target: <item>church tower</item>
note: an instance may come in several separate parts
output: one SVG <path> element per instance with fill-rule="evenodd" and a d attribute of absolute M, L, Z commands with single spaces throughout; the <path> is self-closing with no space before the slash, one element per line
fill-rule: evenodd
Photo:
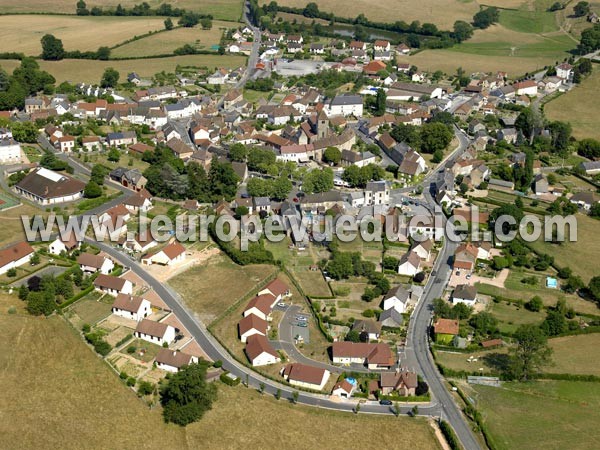
<path fill-rule="evenodd" d="M 323 108 L 319 113 L 317 117 L 317 138 L 322 139 L 327 137 L 329 133 L 329 119 Z"/>

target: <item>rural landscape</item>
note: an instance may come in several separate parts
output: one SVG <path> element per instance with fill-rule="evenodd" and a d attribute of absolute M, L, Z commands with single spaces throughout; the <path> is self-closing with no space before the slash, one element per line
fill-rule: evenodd
<path fill-rule="evenodd" d="M 341 2 L 337 0 L 106 0 L 0 0 L 0 289 L 1 449 L 198 448 L 366 448 L 478 450 L 599 448 L 600 364 L 595 357 L 600 339 L 600 159 L 600 2 L 571 0 L 405 0 Z"/>

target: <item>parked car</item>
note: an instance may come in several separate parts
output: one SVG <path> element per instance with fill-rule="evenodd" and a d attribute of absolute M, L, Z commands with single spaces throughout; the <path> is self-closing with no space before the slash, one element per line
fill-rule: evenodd
<path fill-rule="evenodd" d="M 380 400 L 379 403 L 381 405 L 390 406 L 392 405 L 392 401 L 390 400 Z"/>

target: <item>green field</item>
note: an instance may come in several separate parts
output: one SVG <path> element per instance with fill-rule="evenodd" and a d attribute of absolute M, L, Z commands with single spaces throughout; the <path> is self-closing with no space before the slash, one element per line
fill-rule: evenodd
<path fill-rule="evenodd" d="M 600 334 L 587 334 L 582 335 L 554 338 L 548 341 L 554 351 L 553 358 L 554 365 L 547 368 L 545 371 L 555 373 L 568 373 L 586 375 L 595 375 L 600 376 L 600 359 L 590 356 L 596 354 L 600 345 Z"/>
<path fill-rule="evenodd" d="M 57 61 L 39 61 L 41 68 L 49 72 L 56 78 L 57 82 L 68 81 L 75 83 L 82 82 L 98 84 L 106 67 L 113 67 L 119 71 L 121 81 L 126 80 L 127 74 L 134 71 L 141 77 L 150 77 L 162 71 L 174 72 L 177 65 L 201 67 L 207 67 L 212 70 L 216 67 L 236 68 L 245 65 L 246 57 L 242 56 L 216 55 L 188 55 L 163 58 L 153 58 L 134 60 L 111 61 L 85 60 L 87 61 L 68 59 Z M 0 61 L 0 67 L 11 73 L 19 65 L 21 61 L 9 60 Z"/>
<path fill-rule="evenodd" d="M 242 0 L 205 0 L 201 1 L 193 0 L 169 0 L 168 2 L 175 8 L 180 8 L 212 15 L 215 19 L 226 20 L 239 20 L 242 12 Z M 27 13 L 49 13 L 74 14 L 76 2 L 69 0 L 28 0 L 25 2 L 16 2 L 13 0 L 0 0 L 0 9 L 4 14 Z M 126 8 L 130 8 L 142 2 L 138 0 L 90 0 L 86 2 L 88 9 L 98 6 L 105 8 L 114 8 L 119 4 Z M 146 1 L 153 9 L 161 4 L 166 2 L 163 0 L 148 0 Z"/>
<path fill-rule="evenodd" d="M 555 13 L 547 11 L 547 5 L 542 1 L 536 1 L 534 5 L 526 4 L 516 10 L 512 10 L 504 9 L 500 11 L 500 24 L 511 30 L 527 33 L 546 33 L 554 31 L 558 29 Z"/>
<path fill-rule="evenodd" d="M 598 127 L 597 112 L 597 94 L 600 90 L 600 70 L 596 67 L 592 74 L 579 85 L 569 92 L 560 96 L 544 105 L 544 111 L 547 117 L 552 120 L 560 120 L 570 122 L 573 128 L 573 134 L 577 139 L 590 138 L 600 139 L 600 127 Z"/>
<path fill-rule="evenodd" d="M 506 383 L 500 388 L 462 384 L 462 387 L 467 395 L 475 400 L 475 405 L 482 415 L 493 440 L 493 448 L 500 450 L 518 449 L 522 450 L 555 449 L 596 449 L 600 440 L 600 431 L 597 426 L 600 419 L 600 383 L 556 381 L 526 383 Z"/>
<path fill-rule="evenodd" d="M 490 302 L 489 311 L 491 313 L 499 320 L 499 328 L 501 333 L 513 333 L 520 325 L 541 323 L 545 317 L 545 312 L 533 312 L 529 311 L 523 307 L 520 308 L 513 304 L 508 305 L 504 302 Z"/>

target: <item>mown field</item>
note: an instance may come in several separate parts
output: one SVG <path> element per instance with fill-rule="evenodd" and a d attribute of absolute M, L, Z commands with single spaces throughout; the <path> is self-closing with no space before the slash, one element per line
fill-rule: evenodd
<path fill-rule="evenodd" d="M 553 373 L 565 373 L 600 376 L 600 359 L 590 356 L 596 354 L 600 345 L 600 334 L 587 334 L 582 335 L 554 338 L 549 341 L 550 347 L 554 350 L 553 359 L 554 365 L 548 367 L 545 371 Z"/>
<path fill-rule="evenodd" d="M 260 442 L 262 448 L 278 448 L 282 442 L 293 441 L 296 448 L 309 449 L 317 447 L 325 435 L 330 437 L 329 448 L 345 449 L 355 445 L 366 448 L 375 441 L 388 448 L 417 449 L 440 448 L 431 428 L 425 420 L 418 419 L 352 415 L 293 405 L 284 399 L 279 401 L 250 389 L 219 386 L 218 400 L 202 421 L 183 428 L 163 423 L 159 407 L 149 410 L 92 351 L 66 322 L 57 316 L 47 319 L 29 317 L 23 312 L 22 302 L 15 297 L 0 293 L 0 380 L 3 390 L 0 402 L 0 431 L 4 448 L 24 449 L 55 448 L 67 449 L 98 448 L 192 449 L 201 446 L 209 448 L 238 448 L 241 442 Z M 277 433 L 263 433 L 273 425 L 273 417 L 277 417 Z M 398 428 L 396 432 L 381 434 L 381 430 L 393 426 Z M 7 315 L 7 309 L 17 305 L 17 314 Z M 347 429 L 360 427 L 360 433 L 348 433 Z M 306 432 L 306 423 L 311 423 L 311 433 Z M 248 411 L 252 411 L 252 420 L 248 421 Z"/>
<path fill-rule="evenodd" d="M 239 299 L 252 290 L 263 280 L 276 270 L 275 266 L 265 265 L 257 265 L 239 266 L 235 264 L 225 255 L 219 254 L 203 264 L 192 268 L 169 280 L 169 284 L 181 295 L 188 307 L 201 317 L 206 324 L 210 323 Z"/>
<path fill-rule="evenodd" d="M 470 21 L 479 8 L 478 2 L 472 1 L 450 0 L 430 0 L 424 3 L 413 0 L 389 0 L 375 5 L 369 0 L 359 0 L 352 2 L 350 9 L 348 3 L 341 0 L 322 0 L 317 3 L 320 10 L 334 13 L 340 16 L 353 18 L 362 13 L 371 20 L 391 23 L 400 20 L 410 23 L 415 20 L 425 23 L 434 23 L 441 29 L 451 29 L 456 20 Z M 294 7 L 305 7 L 309 0 L 280 0 L 277 4 Z M 271 0 L 259 0 L 259 4 L 269 3 Z"/>
<path fill-rule="evenodd" d="M 101 46 L 111 47 L 135 36 L 164 28 L 164 18 L 156 17 L 98 17 L 31 15 L 20 15 L 18 16 L 0 16 L 0 52 L 22 52 L 28 55 L 40 55 L 42 51 L 40 39 L 46 34 L 52 34 L 63 41 L 64 48 L 68 51 L 95 51 Z"/>
<path fill-rule="evenodd" d="M 579 85 L 569 92 L 547 103 L 544 108 L 547 117 L 552 120 L 560 120 L 570 122 L 573 128 L 573 134 L 577 139 L 590 138 L 600 139 L 600 127 L 598 127 L 598 115 L 597 94 L 600 89 L 600 70 L 596 67 L 592 74 Z"/>
<path fill-rule="evenodd" d="M 134 71 L 142 77 L 150 77 L 161 71 L 174 72 L 177 65 L 201 67 L 205 66 L 210 68 L 221 67 L 233 68 L 245 65 L 246 57 L 242 56 L 214 55 L 188 55 L 163 58 L 154 58 L 134 60 L 112 61 L 95 61 L 66 59 L 61 61 L 39 61 L 41 68 L 52 74 L 59 83 L 63 81 L 95 83 L 99 82 L 106 67 L 112 67 L 120 71 L 120 81 L 126 80 L 127 73 Z M 10 60 L 0 61 L 0 67 L 9 72 L 19 65 L 20 61 Z"/>
<path fill-rule="evenodd" d="M 209 50 L 214 45 L 218 45 L 224 29 L 235 28 L 240 25 L 234 22 L 214 21 L 211 30 L 204 30 L 200 27 L 188 28 L 179 28 L 169 31 L 156 34 L 118 47 L 111 52 L 111 55 L 115 57 L 141 57 L 165 54 L 169 54 L 186 44 L 191 44 L 195 49 Z"/>
<path fill-rule="evenodd" d="M 541 381 L 528 383 L 504 383 L 501 388 L 465 384 L 461 386 L 467 395 L 475 400 L 475 405 L 482 414 L 493 440 L 493 447 L 501 450 L 518 449 L 522 450 L 553 449 L 596 449 L 600 440 L 600 431 L 596 425 L 600 420 L 600 383 L 556 381 Z"/>
<path fill-rule="evenodd" d="M 181 8 L 208 14 L 212 14 L 214 18 L 224 20 L 239 20 L 242 12 L 242 0 L 169 0 L 168 2 L 175 8 Z M 23 13 L 37 13 L 41 12 L 50 13 L 74 14 L 76 2 L 69 0 L 28 0 L 25 2 L 16 2 L 13 0 L 0 0 L 0 11 L 6 14 Z M 97 6 L 105 8 L 109 7 L 113 8 L 120 4 L 126 8 L 130 8 L 137 4 L 142 3 L 141 0 L 91 0 L 86 2 L 88 9 Z M 166 2 L 163 0 L 148 0 L 146 1 L 153 9 L 161 4 Z"/>
<path fill-rule="evenodd" d="M 21 218 L 22 215 L 32 216 L 38 214 L 47 215 L 44 211 L 28 204 L 23 204 L 20 206 L 5 210 L 0 210 L 0 227 L 3 231 L 0 235 L 0 246 L 4 246 L 24 239 L 25 235 Z"/>

